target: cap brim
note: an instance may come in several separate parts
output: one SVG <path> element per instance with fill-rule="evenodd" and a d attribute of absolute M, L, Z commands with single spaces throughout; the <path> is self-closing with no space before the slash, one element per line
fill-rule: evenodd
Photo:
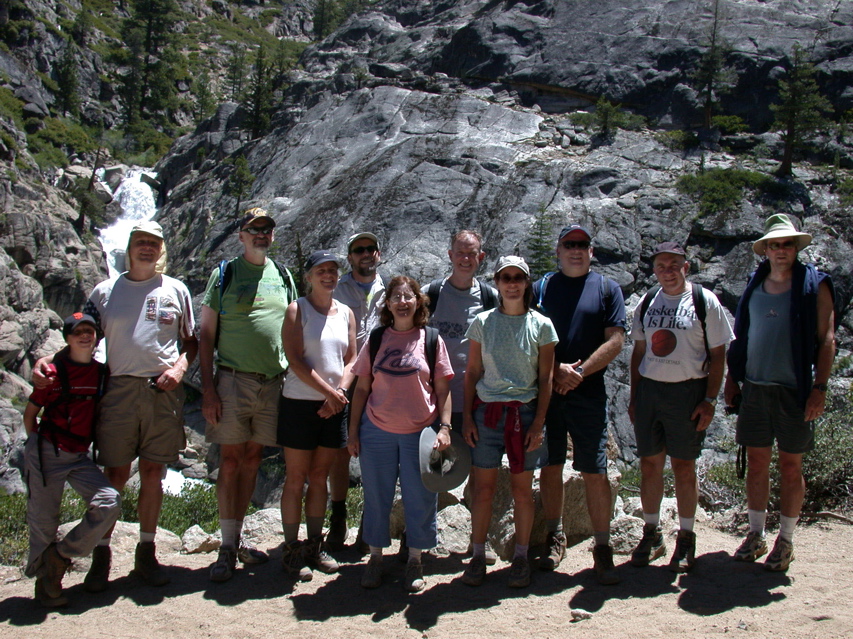
<path fill-rule="evenodd" d="M 422 430 L 419 443 L 419 463 L 422 481 L 425 488 L 434 493 L 446 492 L 454 489 L 461 485 L 469 477 L 471 466 L 471 456 L 469 447 L 460 434 L 456 431 L 451 430 L 451 445 L 456 455 L 456 459 L 449 472 L 443 475 L 435 472 L 430 468 L 429 461 L 437 434 L 433 427 L 429 426 Z"/>

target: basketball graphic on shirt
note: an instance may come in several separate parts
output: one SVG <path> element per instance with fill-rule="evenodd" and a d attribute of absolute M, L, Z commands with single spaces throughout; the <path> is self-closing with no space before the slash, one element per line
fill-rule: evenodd
<path fill-rule="evenodd" d="M 663 329 L 657 331 L 652 335 L 651 344 L 651 349 L 653 354 L 658 357 L 665 357 L 669 355 L 675 350 L 677 343 L 676 335 L 670 330 Z"/>

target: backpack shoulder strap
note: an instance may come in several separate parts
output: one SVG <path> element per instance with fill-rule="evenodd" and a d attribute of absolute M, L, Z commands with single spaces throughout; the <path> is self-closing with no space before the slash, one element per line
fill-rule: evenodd
<path fill-rule="evenodd" d="M 272 260 L 278 271 L 284 285 L 287 290 L 288 303 L 298 298 L 298 291 L 295 282 L 289 269 L 275 260 Z"/>
<path fill-rule="evenodd" d="M 483 311 L 490 310 L 497 307 L 498 301 L 494 289 L 482 280 L 478 279 L 480 287 L 480 294 Z"/>
<path fill-rule="evenodd" d="M 433 279 L 427 287 L 426 293 L 429 299 L 429 307 L 428 307 L 430 316 L 434 315 L 436 310 L 439 297 L 445 280 L 443 279 Z"/>
<path fill-rule="evenodd" d="M 641 300 L 640 309 L 640 326 L 643 327 L 646 314 L 651 304 L 661 287 L 658 283 L 649 289 Z"/>
<path fill-rule="evenodd" d="M 707 369 L 710 365 L 711 355 L 707 335 L 706 320 L 707 312 L 705 298 L 702 286 L 696 283 L 691 283 L 692 299 L 696 315 L 700 322 L 702 329 L 706 358 L 702 368 Z"/>
<path fill-rule="evenodd" d="M 544 298 L 547 286 L 550 280 L 556 273 L 552 271 L 553 272 L 548 272 L 542 277 L 541 284 L 539 288 L 539 293 L 537 301 L 537 306 L 541 312 L 545 312 L 544 302 Z"/>
<path fill-rule="evenodd" d="M 379 326 L 372 330 L 369 336 L 369 348 L 371 371 L 372 371 L 376 356 L 378 352 L 382 339 L 384 333 L 387 327 L 385 326 Z"/>
<path fill-rule="evenodd" d="M 426 357 L 430 372 L 430 383 L 433 383 L 434 377 L 437 354 L 437 346 L 439 334 L 438 328 L 430 327 L 425 327 L 425 349 Z"/>
<path fill-rule="evenodd" d="M 608 278 L 603 275 L 599 273 L 600 281 L 600 295 L 602 306 L 603 311 L 606 312 L 611 298 L 612 293 Z"/>

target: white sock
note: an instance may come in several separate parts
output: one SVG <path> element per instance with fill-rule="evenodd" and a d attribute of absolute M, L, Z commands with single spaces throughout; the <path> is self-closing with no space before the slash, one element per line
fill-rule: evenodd
<path fill-rule="evenodd" d="M 100 546 L 104 546 L 109 547 L 111 542 L 111 537 L 105 537 L 100 540 L 97 545 Z"/>
<path fill-rule="evenodd" d="M 155 540 L 156 533 L 152 532 L 144 532 L 140 531 L 139 538 L 140 543 L 150 542 L 154 542 Z"/>
<path fill-rule="evenodd" d="M 782 515 L 780 517 L 780 529 L 779 536 L 786 541 L 792 542 L 795 528 L 799 519 L 798 517 L 789 517 Z"/>
<path fill-rule="evenodd" d="M 695 519 L 695 517 L 687 518 L 679 516 L 679 526 L 681 530 L 688 531 L 693 531 Z"/>
<path fill-rule="evenodd" d="M 765 535 L 765 526 L 767 515 L 766 510 L 758 510 L 748 509 L 748 515 L 750 530 L 750 532 L 758 532 L 763 538 Z"/>
<path fill-rule="evenodd" d="M 409 547 L 409 551 L 408 562 L 411 563 L 420 564 L 421 562 L 422 549 L 420 549 Z"/>
<path fill-rule="evenodd" d="M 371 557 L 375 556 L 381 559 L 382 558 L 383 550 L 381 547 L 369 546 Z"/>
<path fill-rule="evenodd" d="M 221 545 L 224 548 L 235 548 L 236 537 L 235 533 L 236 523 L 236 519 L 220 519 L 220 524 L 222 540 Z"/>
<path fill-rule="evenodd" d="M 242 519 L 236 519 L 235 522 L 234 532 L 235 534 L 235 538 L 238 542 L 242 536 L 242 532 L 244 523 Z"/>
<path fill-rule="evenodd" d="M 645 523 L 656 526 L 660 524 L 660 512 L 652 513 L 647 513 L 643 510 L 643 518 Z"/>

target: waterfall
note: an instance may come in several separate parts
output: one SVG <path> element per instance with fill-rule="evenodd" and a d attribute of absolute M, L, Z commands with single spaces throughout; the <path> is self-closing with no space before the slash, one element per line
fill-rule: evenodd
<path fill-rule="evenodd" d="M 100 231 L 101 242 L 108 259 L 110 277 L 115 277 L 124 270 L 124 254 L 126 249 L 130 231 L 138 222 L 152 219 L 156 213 L 156 204 L 155 195 L 151 187 L 143 179 L 143 174 L 155 180 L 157 174 L 149 169 L 130 169 L 113 194 L 114 199 L 120 204 L 122 213 L 112 225 Z M 97 177 L 103 177 L 103 169 Z"/>

